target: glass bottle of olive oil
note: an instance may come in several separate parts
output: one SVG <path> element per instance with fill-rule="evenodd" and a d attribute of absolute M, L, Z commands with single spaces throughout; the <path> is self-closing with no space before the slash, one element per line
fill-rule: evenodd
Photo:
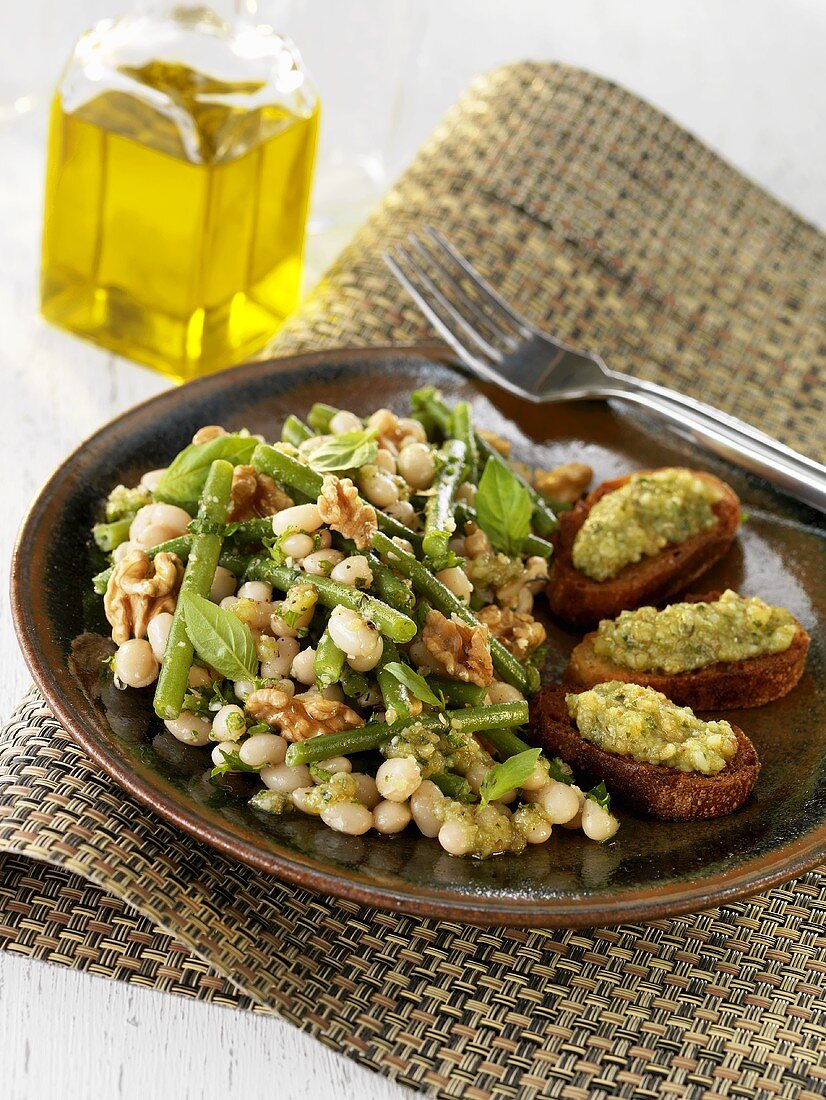
<path fill-rule="evenodd" d="M 79 40 L 57 90 L 51 114 L 42 256 L 41 307 L 47 320 L 182 380 L 236 363 L 263 346 L 298 302 L 302 254 L 317 134 L 318 101 L 296 49 L 289 41 L 249 19 L 251 1 L 197 6 L 182 0 L 173 6 L 151 4 L 122 19 L 102 22 Z"/>

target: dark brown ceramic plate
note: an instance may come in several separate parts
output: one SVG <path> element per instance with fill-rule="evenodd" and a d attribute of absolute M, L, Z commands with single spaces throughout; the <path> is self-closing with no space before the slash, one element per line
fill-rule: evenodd
<path fill-rule="evenodd" d="M 18 634 L 32 674 L 56 714 L 95 761 L 134 796 L 194 836 L 233 857 L 317 891 L 387 908 L 481 924 L 557 926 L 585 926 L 657 918 L 707 907 L 764 889 L 814 866 L 826 858 L 826 687 L 823 640 L 826 611 L 826 540 L 817 515 L 687 445 L 661 425 L 621 408 L 597 403 L 534 408 L 470 380 L 422 351 L 336 351 L 244 366 L 163 394 L 109 424 L 71 455 L 42 491 L 24 524 L 13 565 L 12 598 Z M 518 858 L 500 857 L 484 862 L 448 858 L 434 842 L 407 833 L 395 838 L 343 836 L 300 814 L 276 819 L 257 814 L 210 782 L 208 753 L 178 744 L 153 720 L 148 699 L 109 690 L 101 701 L 69 669 L 74 638 L 95 627 L 100 602 L 89 598 L 90 554 L 88 531 L 101 499 L 116 482 L 134 483 L 142 471 L 166 463 L 203 423 L 219 423 L 276 437 L 287 412 L 303 414 L 316 399 L 364 412 L 384 404 L 402 411 L 412 388 L 432 382 L 451 399 L 470 398 L 479 423 L 514 439 L 515 456 L 545 467 L 575 458 L 592 464 L 598 481 L 637 468 L 685 462 L 711 470 L 730 482 L 743 499 L 749 519 L 727 559 L 701 580 L 704 591 L 730 586 L 789 607 L 813 637 L 804 680 L 789 697 L 761 709 L 731 716 L 754 740 L 764 764 L 755 792 L 741 812 L 724 819 L 687 825 L 652 822 L 619 810 L 622 826 L 615 840 L 601 847 L 565 830 Z M 554 627 L 547 681 L 563 669 L 576 638 Z"/>

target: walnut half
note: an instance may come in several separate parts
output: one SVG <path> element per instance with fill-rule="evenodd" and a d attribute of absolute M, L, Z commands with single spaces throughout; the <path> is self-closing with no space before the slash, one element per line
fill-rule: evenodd
<path fill-rule="evenodd" d="M 358 549 L 367 549 L 371 544 L 372 538 L 378 528 L 376 512 L 373 507 L 360 499 L 357 489 L 349 478 L 340 479 L 331 473 L 324 477 L 317 505 L 323 522 L 345 537 L 353 540 Z"/>
<path fill-rule="evenodd" d="M 489 633 L 486 625 L 470 626 L 454 615 L 449 619 L 437 610 L 433 609 L 428 612 L 422 635 L 422 641 L 427 651 L 447 675 L 483 687 L 489 686 L 493 680 L 493 667 L 489 644 Z"/>
<path fill-rule="evenodd" d="M 130 639 L 146 637 L 148 624 L 157 615 L 163 612 L 174 612 L 177 594 L 183 577 L 184 567 L 177 555 L 165 552 L 157 554 L 152 561 L 144 550 L 135 549 L 128 552 L 115 566 L 109 580 L 104 598 L 104 607 L 107 619 L 112 627 L 112 638 L 118 646 Z"/>
<path fill-rule="evenodd" d="M 537 469 L 534 474 L 534 487 L 542 494 L 556 501 L 571 504 L 575 503 L 591 482 L 593 475 L 593 469 L 585 463 L 571 462 L 556 467 L 549 471 Z"/>
<path fill-rule="evenodd" d="M 276 729 L 290 742 L 300 741 L 322 734 L 333 733 L 362 726 L 365 722 L 358 714 L 344 703 L 324 698 L 321 694 L 305 693 L 298 698 L 276 688 L 262 688 L 250 694 L 246 701 L 246 709 L 254 717 Z"/>
<path fill-rule="evenodd" d="M 517 658 L 522 659 L 542 644 L 546 638 L 545 628 L 529 614 L 491 604 L 481 609 L 477 614 L 480 621 L 485 624 L 493 635 Z"/>
<path fill-rule="evenodd" d="M 257 472 L 251 465 L 239 465 L 234 468 L 231 489 L 231 503 L 228 518 L 230 522 L 246 521 L 253 518 L 270 516 L 292 505 L 293 501 L 269 475 Z"/>

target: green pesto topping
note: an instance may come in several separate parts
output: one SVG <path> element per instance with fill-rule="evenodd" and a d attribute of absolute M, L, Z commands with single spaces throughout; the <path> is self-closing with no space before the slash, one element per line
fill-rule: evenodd
<path fill-rule="evenodd" d="M 118 485 L 110 493 L 107 499 L 105 509 L 106 519 L 111 522 L 126 518 L 130 518 L 142 507 L 153 502 L 153 497 L 150 491 L 143 486 L 128 488 L 122 485 Z"/>
<path fill-rule="evenodd" d="M 292 800 L 288 794 L 267 789 L 261 789 L 254 794 L 250 800 L 250 805 L 267 813 L 278 815 L 290 812 L 293 807 Z"/>
<path fill-rule="evenodd" d="M 415 759 L 423 779 L 444 772 L 458 772 L 464 774 L 473 766 L 480 763 L 487 767 L 494 765 L 493 758 L 481 747 L 472 734 L 446 727 L 442 730 L 434 730 L 415 723 L 394 734 L 380 749 L 387 759 L 411 756 Z"/>
<path fill-rule="evenodd" d="M 606 751 L 628 756 L 638 761 L 662 765 L 682 771 L 714 775 L 722 770 L 737 752 L 737 741 L 731 726 L 725 721 L 701 721 L 690 709 L 676 706 L 661 693 L 639 685 L 610 681 L 579 694 L 567 694 L 566 699 L 568 710 L 582 737 Z"/>
<path fill-rule="evenodd" d="M 466 574 L 476 588 L 499 588 L 520 577 L 524 571 L 524 564 L 519 558 L 511 558 L 502 553 L 487 553 L 466 561 L 465 570 Z"/>
<path fill-rule="evenodd" d="M 332 805 L 347 802 L 351 803 L 358 802 L 357 794 L 358 788 L 357 780 L 347 772 L 330 773 L 330 778 L 313 787 L 306 795 L 301 808 L 307 812 L 319 814 Z"/>
<path fill-rule="evenodd" d="M 769 605 L 757 597 L 743 598 L 729 589 L 715 602 L 675 603 L 661 610 L 649 607 L 623 612 L 614 620 L 600 622 L 593 649 L 597 656 L 634 671 L 657 671 L 669 674 L 681 673 L 725 661 L 736 661 L 785 651 L 790 646 L 796 631 L 796 621 L 786 609 Z"/>
<path fill-rule="evenodd" d="M 572 558 L 574 567 L 596 581 L 605 581 L 615 576 L 626 566 L 658 553 L 667 545 L 680 543 L 714 526 L 718 522 L 711 505 L 719 499 L 719 490 L 689 470 L 677 468 L 667 468 L 652 473 L 636 474 L 622 487 L 606 494 L 593 506 L 574 540 Z"/>
<path fill-rule="evenodd" d="M 540 806 L 533 804 L 523 804 L 511 815 L 498 809 L 495 804 L 481 805 L 467 805 L 445 798 L 435 806 L 436 812 L 443 822 L 460 822 L 467 830 L 470 847 L 468 855 L 482 859 L 505 853 L 519 854 L 526 848 L 528 834 L 536 827 L 547 824 L 547 818 Z"/>

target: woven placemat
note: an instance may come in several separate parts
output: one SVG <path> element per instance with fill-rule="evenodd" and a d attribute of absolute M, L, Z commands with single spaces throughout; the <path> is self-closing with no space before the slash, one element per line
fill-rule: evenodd
<path fill-rule="evenodd" d="M 826 873 L 815 872 L 763 896 L 703 914 L 592 932 L 488 930 L 385 913 L 308 893 L 233 863 L 172 829 L 126 796 L 91 764 L 32 690 L 0 737 L 0 922 L 0 941 L 7 950 L 194 998 L 280 1015 L 368 1067 L 443 1097 L 700 1097 L 819 1097 L 826 1094 L 826 932 Z M 823 458 L 826 280 L 824 238 L 653 109 L 602 79 L 564 66 L 525 64 L 494 71 L 470 89 L 302 310 L 281 332 L 275 348 L 283 352 L 327 345 L 411 342 L 429 334 L 382 267 L 381 250 L 415 226 L 436 223 L 527 312 L 565 338 L 600 350 L 612 365 L 701 395 Z"/>

